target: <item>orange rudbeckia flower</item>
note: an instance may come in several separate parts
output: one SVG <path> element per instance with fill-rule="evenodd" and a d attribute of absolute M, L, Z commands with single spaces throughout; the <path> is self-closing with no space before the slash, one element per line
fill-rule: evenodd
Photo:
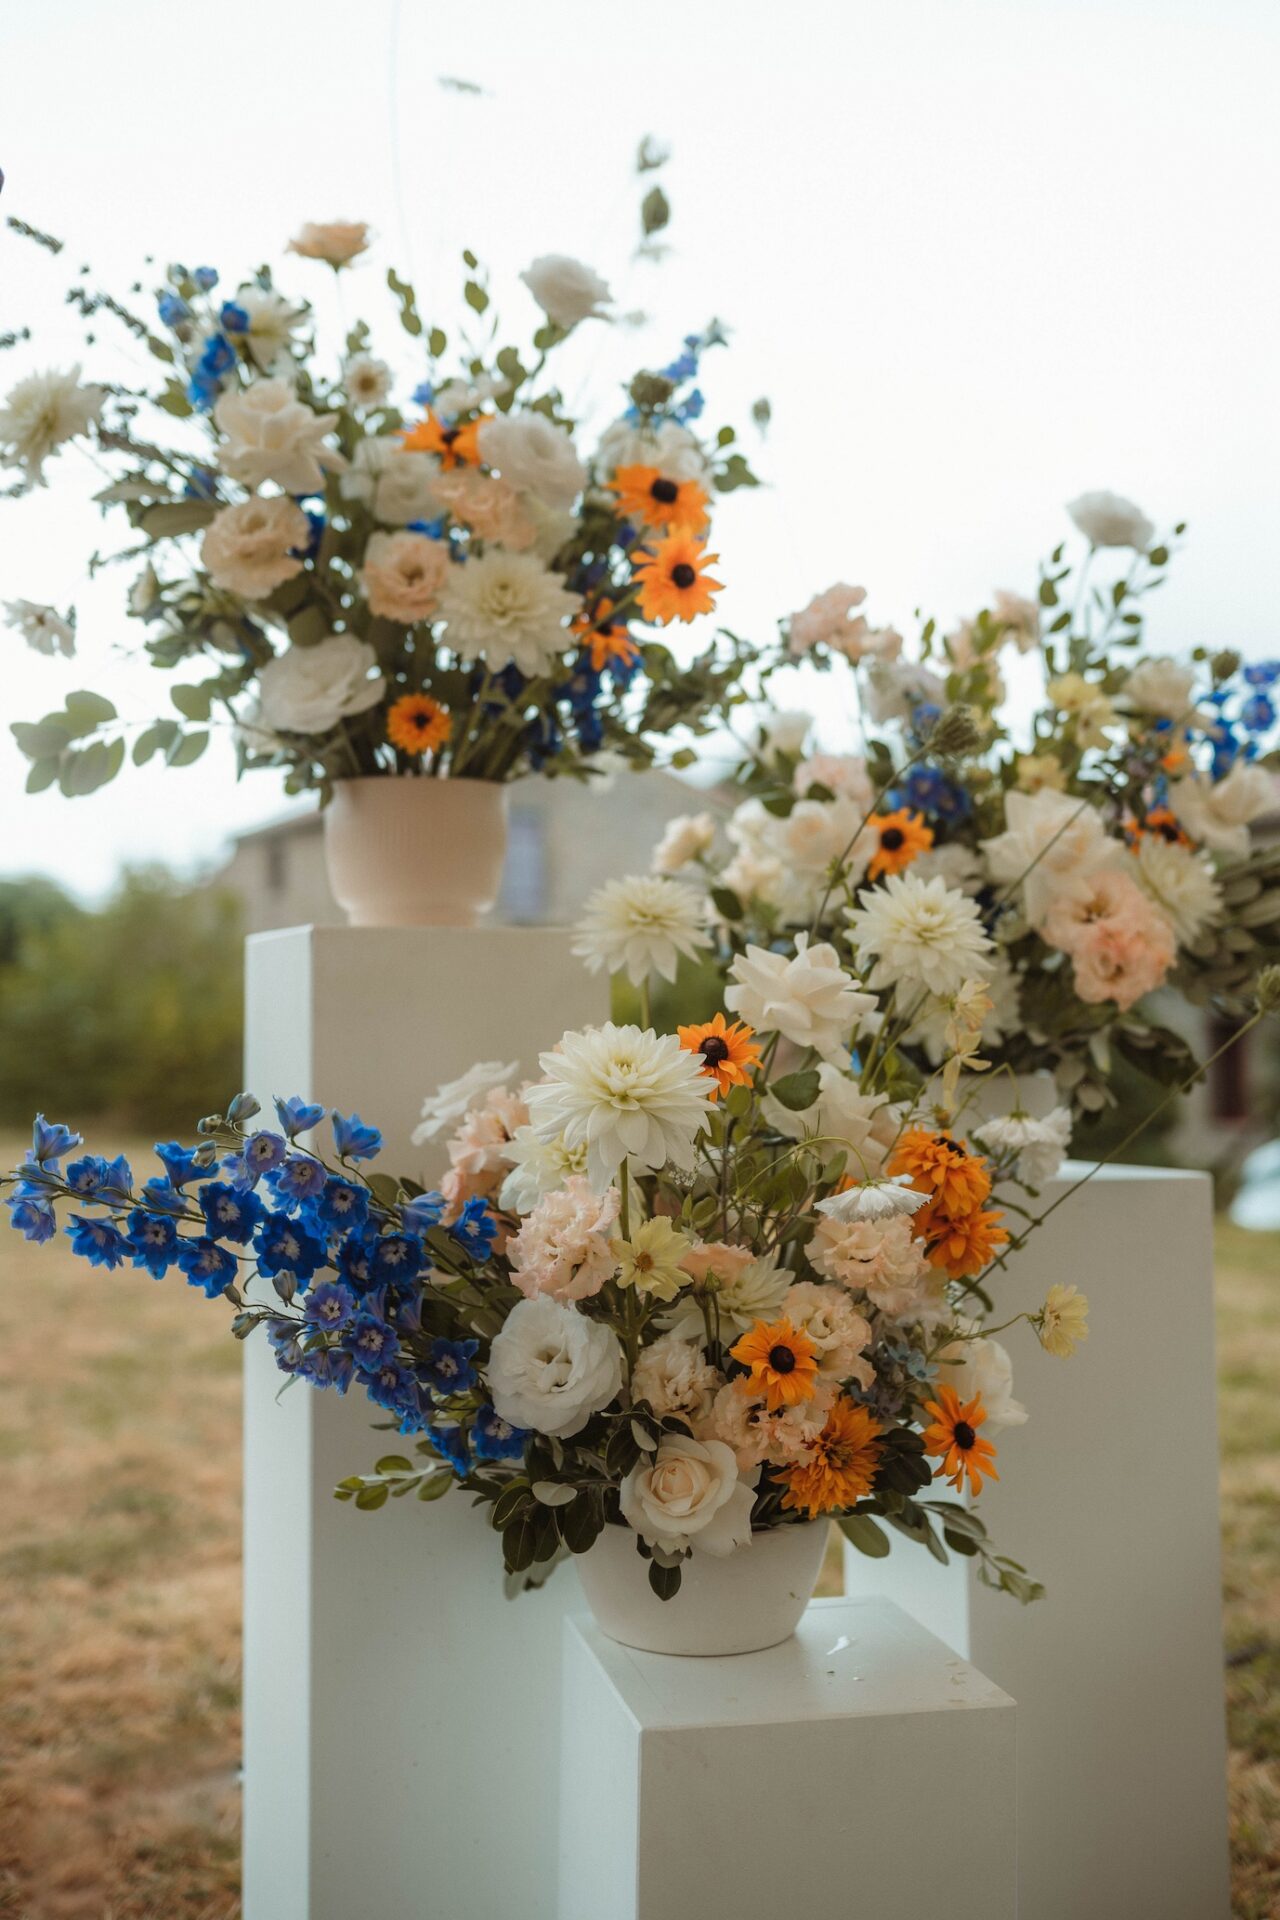
<path fill-rule="evenodd" d="M 1188 847 L 1192 845 L 1192 841 L 1174 812 L 1167 806 L 1159 806 L 1149 810 L 1142 821 L 1135 826 L 1138 836 L 1145 834 L 1161 838 L 1170 843 Z"/>
<path fill-rule="evenodd" d="M 402 447 L 404 451 L 417 451 L 435 454 L 446 471 L 461 466 L 477 466 L 482 463 L 478 445 L 478 431 L 484 420 L 478 418 L 455 425 L 449 425 L 430 409 L 425 419 L 412 428 L 402 430 Z"/>
<path fill-rule="evenodd" d="M 810 1520 L 826 1512 L 847 1509 L 871 1492 L 882 1453 L 877 1439 L 884 1430 L 866 1408 L 842 1394 L 835 1400 L 822 1431 L 801 1461 L 777 1474 L 788 1486 L 781 1506 L 806 1512 Z"/>
<path fill-rule="evenodd" d="M 816 1351 L 808 1335 L 784 1318 L 774 1323 L 757 1320 L 749 1332 L 741 1337 L 730 1350 L 731 1356 L 751 1371 L 738 1382 L 746 1391 L 764 1395 L 768 1411 L 775 1412 L 785 1407 L 798 1405 L 812 1398 L 816 1389 L 818 1375 Z"/>
<path fill-rule="evenodd" d="M 436 750 L 448 740 L 450 733 L 449 709 L 426 693 L 411 693 L 398 698 L 388 711 L 386 725 L 387 737 L 391 744 L 408 754 L 417 755 Z"/>
<path fill-rule="evenodd" d="M 727 1026 L 723 1013 L 717 1012 L 712 1021 L 694 1025 L 678 1026 L 677 1032 L 681 1048 L 702 1056 L 703 1072 L 716 1081 L 710 1097 L 714 1099 L 734 1086 L 748 1084 L 752 1070 L 760 1064 L 760 1050 L 753 1044 L 754 1030 L 740 1021 Z"/>
<path fill-rule="evenodd" d="M 647 526 L 698 534 L 707 526 L 709 497 L 704 489 L 693 480 L 677 481 L 664 475 L 656 468 L 644 465 L 630 465 L 617 469 L 609 489 L 617 496 L 619 517 Z"/>
<path fill-rule="evenodd" d="M 918 1128 L 906 1131 L 899 1140 L 889 1162 L 888 1171 L 892 1174 L 907 1174 L 915 1190 L 929 1193 L 938 1209 L 956 1217 L 980 1208 L 989 1196 L 991 1189 L 990 1177 L 981 1158 L 968 1153 L 964 1146 L 945 1133 L 933 1134 Z"/>
<path fill-rule="evenodd" d="M 582 612 L 571 624 L 571 631 L 583 647 L 589 650 L 591 668 L 598 673 L 615 663 L 625 667 L 633 665 L 639 658 L 639 646 L 630 638 L 624 622 L 613 620 L 615 601 L 602 599 L 592 613 Z"/>
<path fill-rule="evenodd" d="M 879 845 L 868 866 L 867 878 L 873 882 L 883 875 L 899 873 L 911 864 L 920 853 L 932 847 L 935 835 L 919 813 L 904 808 L 873 819 L 869 828 L 879 836 Z"/>
<path fill-rule="evenodd" d="M 953 1216 L 936 1203 L 919 1210 L 911 1219 L 914 1234 L 928 1243 L 928 1258 L 931 1265 L 944 1268 L 949 1278 L 956 1280 L 976 1275 L 986 1267 L 1009 1238 L 1008 1232 L 998 1224 L 1004 1216 L 998 1211 L 978 1208 Z"/>
<path fill-rule="evenodd" d="M 937 1390 L 937 1400 L 925 1403 L 925 1412 L 933 1416 L 933 1424 L 925 1430 L 923 1437 L 926 1452 L 942 1456 L 933 1477 L 946 1476 L 951 1487 L 961 1489 L 966 1476 L 974 1496 L 980 1493 L 984 1478 L 999 1480 L 999 1475 L 993 1464 L 997 1451 L 990 1442 L 980 1437 L 977 1430 L 988 1416 L 979 1396 L 962 1405 L 954 1388 L 943 1384 Z"/>
<path fill-rule="evenodd" d="M 714 593 L 723 589 L 723 583 L 705 572 L 720 556 L 705 552 L 701 543 L 689 534 L 674 533 L 640 556 L 634 564 L 641 612 L 644 619 L 656 623 L 677 619 L 687 622 L 714 609 Z"/>

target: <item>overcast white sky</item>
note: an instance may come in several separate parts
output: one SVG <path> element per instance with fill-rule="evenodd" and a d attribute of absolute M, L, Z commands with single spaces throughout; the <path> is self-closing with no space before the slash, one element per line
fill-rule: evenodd
<path fill-rule="evenodd" d="M 906 624 L 917 604 L 952 620 L 998 585 L 1029 587 L 1039 555 L 1067 531 L 1061 503 L 1089 486 L 1129 492 L 1158 523 L 1189 520 L 1191 540 L 1160 605 L 1152 637 L 1169 652 L 1203 642 L 1280 653 L 1274 588 L 1266 567 L 1278 520 L 1275 206 L 1280 199 L 1280 10 L 1269 0 L 1006 0 L 722 0 L 662 12 L 579 0 L 394 1 L 256 0 L 250 16 L 134 0 L 0 0 L 0 208 L 67 237 L 56 262 L 0 232 L 0 330 L 30 323 L 37 340 L 0 358 L 0 385 L 79 352 L 61 292 L 84 259 L 113 290 L 152 276 L 141 256 L 217 265 L 228 283 L 281 248 L 303 219 L 367 218 L 381 235 L 374 256 L 346 282 L 347 309 L 381 320 L 379 350 L 417 377 L 381 286 L 388 263 L 417 276 L 420 308 L 448 327 L 459 309 L 458 251 L 467 244 L 491 264 L 511 333 L 534 318 L 514 274 L 536 253 L 563 250 L 591 260 L 652 325 L 626 338 L 591 329 L 572 369 L 605 389 L 633 365 L 661 362 L 714 312 L 733 326 L 732 348 L 706 364 L 710 419 L 745 422 L 752 399 L 769 394 L 775 423 L 757 461 L 770 487 L 723 503 L 717 518 L 727 625 L 756 633 L 838 577 L 867 585 L 872 617 Z M 187 772 L 133 771 L 88 801 L 26 796 L 7 721 L 40 716 L 80 684 L 106 691 L 133 718 L 168 710 L 166 677 L 122 659 L 136 630 L 119 610 L 128 572 L 86 586 L 83 561 L 108 530 L 87 504 L 96 476 L 71 454 L 50 469 L 51 491 L 0 507 L 0 594 L 80 608 L 80 660 L 48 662 L 0 630 L 0 871 L 45 870 L 94 893 L 126 862 L 159 855 L 188 867 L 215 857 L 228 832 L 281 811 L 276 775 L 234 784 L 227 748 Z M 672 254 L 661 268 L 628 264 L 635 223 L 634 148 L 647 130 L 671 143 Z M 125 369 L 105 324 L 88 371 L 119 378 Z M 326 298 L 322 269 L 292 261 L 285 288 Z M 481 99 L 442 90 L 440 74 L 476 81 Z"/>

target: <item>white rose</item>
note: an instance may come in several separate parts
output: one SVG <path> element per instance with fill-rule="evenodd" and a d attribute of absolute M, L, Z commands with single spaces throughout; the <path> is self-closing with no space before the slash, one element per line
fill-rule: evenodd
<path fill-rule="evenodd" d="M 576 454 L 568 431 L 538 414 L 530 412 L 517 415 L 499 415 L 480 426 L 477 443 L 483 460 L 512 487 L 532 494 L 553 508 L 568 509 L 580 493 L 586 480 L 586 471 Z"/>
<path fill-rule="evenodd" d="M 568 330 L 589 317 L 604 317 L 601 310 L 612 298 L 608 285 L 592 269 L 568 256 L 546 255 L 535 260 L 519 276 L 548 318 L 557 326 Z"/>
<path fill-rule="evenodd" d="M 317 492 L 323 485 L 325 470 L 340 471 L 347 465 L 343 455 L 323 445 L 323 437 L 336 424 L 337 414 L 316 414 L 299 400 L 287 381 L 275 378 L 257 381 L 245 389 L 230 389 L 221 396 L 213 410 L 214 422 L 226 439 L 219 456 L 223 472 L 253 489 L 270 480 L 290 494 Z"/>
<path fill-rule="evenodd" d="M 700 481 L 706 476 L 707 464 L 697 439 L 687 428 L 673 421 L 664 421 L 655 428 L 620 419 L 607 428 L 598 446 L 595 464 L 602 473 L 610 473 L 629 465 L 643 465 L 655 468 L 662 476 L 679 481 Z"/>
<path fill-rule="evenodd" d="M 311 646 L 293 646 L 260 669 L 258 719 L 270 731 L 303 734 L 324 734 L 336 726 L 341 718 L 366 711 L 383 699 L 385 683 L 381 676 L 369 677 L 377 662 L 373 649 L 349 634 L 332 635 Z"/>
<path fill-rule="evenodd" d="M 1192 838 L 1215 851 L 1239 857 L 1247 856 L 1250 844 L 1249 824 L 1280 804 L 1280 784 L 1275 775 L 1256 765 L 1238 761 L 1223 779 L 1215 783 L 1197 776 L 1184 777 L 1172 783 L 1169 793 L 1169 805 Z"/>
<path fill-rule="evenodd" d="M 608 1405 L 621 1388 L 623 1359 L 617 1339 L 609 1329 L 546 1295 L 514 1305 L 492 1346 L 487 1370 L 490 1395 L 499 1417 L 517 1427 L 556 1437 L 569 1437 L 581 1430 L 593 1414 Z"/>
<path fill-rule="evenodd" d="M 1157 656 L 1143 660 L 1128 676 L 1123 687 L 1126 704 L 1147 713 L 1173 720 L 1181 720 L 1188 716 L 1193 705 L 1192 692 L 1195 681 L 1194 669 L 1180 664 L 1168 656 Z"/>
<path fill-rule="evenodd" d="M 797 935 L 793 958 L 751 945 L 734 962 L 730 972 L 733 983 L 724 994 L 725 1006 L 757 1031 L 776 1032 L 800 1046 L 811 1047 L 826 1059 L 846 1059 L 852 1036 L 866 1015 L 877 1006 L 875 995 L 861 991 L 856 981 L 846 972 L 834 948 L 825 942 L 809 947 L 807 932 Z"/>
<path fill-rule="evenodd" d="M 741 1476 L 733 1452 L 722 1441 L 700 1441 L 674 1434 L 664 1438 L 653 1455 L 644 1455 L 619 1489 L 622 1515 L 650 1546 L 675 1555 L 694 1546 L 720 1559 L 751 1542 L 751 1515 L 759 1469 Z"/>
<path fill-rule="evenodd" d="M 432 489 L 441 469 L 437 460 L 431 454 L 405 451 L 398 435 L 365 437 L 358 445 L 351 465 L 338 483 L 342 497 L 362 504 L 373 517 L 386 525 L 403 526 L 415 521 L 429 522 L 442 517 L 447 509 Z"/>
<path fill-rule="evenodd" d="M 1085 493 L 1067 505 L 1067 512 L 1079 530 L 1094 547 L 1129 547 L 1142 552 L 1148 548 L 1154 536 L 1154 526 L 1134 503 L 1105 489 Z"/>
<path fill-rule="evenodd" d="M 976 1397 L 981 1399 L 986 1413 L 986 1431 L 990 1433 L 1025 1423 L 1028 1417 L 1025 1407 L 1013 1397 L 1012 1363 L 1009 1354 L 998 1341 L 986 1338 L 954 1341 L 938 1353 L 938 1384 L 952 1386 L 962 1405 Z"/>
<path fill-rule="evenodd" d="M 709 812 L 694 815 L 681 815 L 669 821 L 651 859 L 651 872 L 664 875 L 676 874 L 710 850 L 715 838 L 715 820 Z"/>

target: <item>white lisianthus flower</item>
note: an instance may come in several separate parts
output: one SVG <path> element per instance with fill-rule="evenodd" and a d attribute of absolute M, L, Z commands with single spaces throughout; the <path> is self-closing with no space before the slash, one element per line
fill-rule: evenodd
<path fill-rule="evenodd" d="M 263 372 L 280 371 L 287 379 L 291 371 L 291 352 L 293 331 L 305 317 L 305 309 L 291 305 L 287 299 L 276 291 L 252 286 L 241 286 L 234 297 L 234 303 L 248 315 L 248 329 L 235 337 L 244 339 L 253 364 Z"/>
<path fill-rule="evenodd" d="M 206 529 L 201 542 L 201 559 L 214 585 L 248 600 L 264 599 L 278 586 L 302 571 L 302 557 L 310 539 L 311 528 L 304 511 L 286 496 L 255 498 L 219 509 Z"/>
<path fill-rule="evenodd" d="M 530 1124 L 518 1128 L 506 1147 L 506 1157 L 512 1163 L 500 1189 L 499 1204 L 504 1210 L 523 1215 L 529 1212 L 542 1197 L 564 1185 L 571 1177 L 586 1175 L 587 1149 L 585 1142 L 571 1148 L 565 1144 L 563 1135 L 542 1139 Z"/>
<path fill-rule="evenodd" d="M 908 996 L 925 991 L 944 997 L 952 997 L 969 978 L 989 974 L 993 943 L 983 929 L 978 906 L 964 894 L 947 887 L 941 877 L 922 882 L 910 872 L 888 876 L 883 884 L 861 894 L 862 904 L 845 910 L 858 953 L 874 956 L 875 962 L 868 984 L 881 989 L 896 984 Z"/>
<path fill-rule="evenodd" d="M 537 497 L 552 508 L 569 510 L 585 485 L 586 470 L 574 450 L 571 436 L 565 428 L 533 411 L 519 414 L 498 415 L 482 424 L 476 440 L 482 459 L 510 486 Z"/>
<path fill-rule="evenodd" d="M 367 353 L 353 355 L 344 365 L 342 375 L 343 389 L 351 406 L 360 409 L 370 409 L 382 405 L 390 395 L 393 379 L 392 372 L 387 363 Z"/>
<path fill-rule="evenodd" d="M 419 1123 L 410 1137 L 412 1145 L 419 1146 L 432 1142 L 477 1107 L 491 1091 L 509 1083 L 519 1070 L 519 1062 L 488 1061 L 475 1064 L 459 1077 L 438 1087 L 435 1093 L 424 1098 Z"/>
<path fill-rule="evenodd" d="M 347 265 L 368 248 L 369 230 L 367 223 L 345 222 L 313 223 L 308 221 L 289 243 L 286 250 L 302 257 L 320 260 L 337 269 Z"/>
<path fill-rule="evenodd" d="M 49 657 L 59 653 L 68 659 L 74 656 L 76 627 L 74 610 L 65 618 L 51 606 L 22 600 L 4 603 L 5 623 L 18 632 L 32 649 Z"/>
<path fill-rule="evenodd" d="M 758 1469 L 741 1476 L 733 1451 L 722 1442 L 674 1434 L 666 1435 L 652 1455 L 643 1455 L 620 1488 L 621 1514 L 651 1548 L 678 1555 L 695 1548 L 721 1559 L 751 1542 L 751 1519 Z"/>
<path fill-rule="evenodd" d="M 703 481 L 707 471 L 707 463 L 698 440 L 687 428 L 673 421 L 665 420 L 655 427 L 618 420 L 606 430 L 597 449 L 595 465 L 605 475 L 630 465 L 643 465 L 655 468 L 663 477 L 679 481 Z"/>
<path fill-rule="evenodd" d="M 1238 761 L 1221 781 L 1213 782 L 1195 775 L 1174 780 L 1169 789 L 1169 805 L 1191 837 L 1216 852 L 1243 858 L 1250 847 L 1249 824 L 1280 805 L 1280 779 L 1259 765 Z"/>
<path fill-rule="evenodd" d="M 1068 1108 L 1057 1106 L 1041 1119 L 1022 1113 L 1015 1113 L 972 1123 L 970 1131 L 984 1150 L 1000 1154 L 1011 1151 L 1017 1155 L 1015 1174 L 1025 1184 L 1033 1188 L 1040 1188 L 1057 1173 L 1069 1148 L 1072 1129 L 1072 1119 Z"/>
<path fill-rule="evenodd" d="M 546 1295 L 516 1303 L 493 1342 L 486 1371 L 490 1395 L 498 1416 L 515 1427 L 562 1439 L 574 1435 L 618 1394 L 622 1383 L 622 1352 L 611 1329 Z"/>
<path fill-rule="evenodd" d="M 1196 675 L 1194 668 L 1180 663 L 1168 656 L 1153 656 L 1142 661 L 1128 674 L 1123 689 L 1125 704 L 1149 714 L 1172 720 L 1184 720 L 1191 716 Z"/>
<path fill-rule="evenodd" d="M 711 943 L 704 929 L 705 907 L 703 897 L 687 884 L 653 874 L 608 881 L 587 898 L 572 949 L 592 974 L 604 967 L 612 974 L 624 970 L 633 984 L 639 986 L 654 972 L 674 982 L 680 956 L 692 959 Z"/>
<path fill-rule="evenodd" d="M 453 568 L 442 593 L 441 610 L 447 625 L 443 640 L 467 665 L 482 660 L 493 673 L 512 663 L 530 679 L 545 672 L 567 646 L 566 622 L 580 609 L 581 601 L 536 556 L 493 547 Z"/>
<path fill-rule="evenodd" d="M 367 544 L 359 583 L 373 614 L 409 625 L 434 617 L 451 564 L 445 543 L 406 529 L 372 534 Z"/>
<path fill-rule="evenodd" d="M 372 647 L 348 634 L 336 634 L 308 646 L 292 646 L 258 670 L 259 703 L 256 720 L 271 733 L 317 735 L 329 732 L 342 718 L 367 711 L 382 700 L 387 686 L 381 675 L 374 675 L 376 656 Z"/>
<path fill-rule="evenodd" d="M 1141 834 L 1135 851 L 1138 883 L 1171 923 L 1179 944 L 1189 946 L 1209 925 L 1220 923 L 1225 912 L 1222 891 L 1209 856 L 1152 832 Z"/>
<path fill-rule="evenodd" d="M 831 1219 L 845 1223 L 855 1220 L 879 1220 L 913 1214 L 929 1199 L 929 1195 L 904 1184 L 907 1176 L 896 1176 L 880 1181 L 864 1181 L 837 1192 L 816 1203 L 816 1211 Z"/>
<path fill-rule="evenodd" d="M 1095 548 L 1131 548 L 1145 552 L 1154 538 L 1154 526 L 1134 503 L 1119 495 L 1103 489 L 1084 493 L 1068 504 L 1066 510 L 1077 528 Z"/>
<path fill-rule="evenodd" d="M 1027 1409 L 1013 1397 L 1012 1360 L 1003 1345 L 990 1338 L 968 1337 L 956 1340 L 943 1347 L 936 1356 L 938 1385 L 952 1386 L 963 1406 L 976 1397 L 981 1399 L 986 1415 L 986 1429 L 989 1433 L 1024 1424 L 1028 1418 Z"/>
<path fill-rule="evenodd" d="M 527 1100 L 532 1125 L 543 1139 L 561 1136 L 569 1149 L 586 1144 L 588 1176 L 602 1192 L 611 1184 L 622 1161 L 633 1158 L 643 1170 L 657 1171 L 669 1163 L 687 1170 L 694 1165 L 693 1143 L 711 1108 L 711 1082 L 702 1070 L 701 1057 L 682 1048 L 677 1038 L 610 1022 L 599 1028 L 564 1034 L 559 1048 L 539 1056 L 545 1081 L 528 1089 Z"/>
<path fill-rule="evenodd" d="M 767 1095 L 761 1107 L 772 1128 L 792 1140 L 820 1137 L 824 1143 L 824 1159 L 844 1146 L 848 1151 L 849 1171 L 855 1176 L 879 1173 L 900 1129 L 900 1114 L 884 1093 L 864 1093 L 857 1080 L 840 1065 L 825 1060 L 818 1065 L 819 1095 L 811 1107 L 798 1111 L 788 1110 L 771 1095 Z"/>
<path fill-rule="evenodd" d="M 432 405 L 437 414 L 444 419 L 455 419 L 461 415 L 477 412 L 489 402 L 505 394 L 509 389 L 509 383 L 489 375 L 482 375 L 472 379 L 453 378 L 435 390 Z"/>
<path fill-rule="evenodd" d="M 864 702 L 867 715 L 876 725 L 908 721 L 917 706 L 925 704 L 942 708 L 946 702 L 945 682 L 922 664 L 885 658 L 870 660 L 865 671 Z"/>
<path fill-rule="evenodd" d="M 834 948 L 825 942 L 811 947 L 807 932 L 796 936 L 793 958 L 751 945 L 735 960 L 730 971 L 733 984 L 725 990 L 725 1006 L 757 1031 L 776 1032 L 800 1047 L 811 1047 L 827 1060 L 847 1056 L 853 1035 L 876 1005 L 875 996 L 862 991 L 859 983 L 844 969 Z"/>
<path fill-rule="evenodd" d="M 350 467 L 342 475 L 338 487 L 343 498 L 363 505 L 373 517 L 385 525 L 404 527 L 414 520 L 430 522 L 444 516 L 446 505 L 434 490 L 434 483 L 442 476 L 438 459 L 427 453 L 405 451 L 397 434 L 364 437 L 358 444 Z"/>
<path fill-rule="evenodd" d="M 1021 884 L 1028 918 L 1038 927 L 1064 882 L 1088 876 L 1123 859 L 1123 849 L 1109 836 L 1100 813 L 1089 801 L 1044 787 L 1034 793 L 1009 792 L 1004 796 L 1006 831 L 980 842 L 991 878 L 1009 886 Z"/>
<path fill-rule="evenodd" d="M 632 1373 L 630 1387 L 633 1401 L 644 1400 L 657 1416 L 678 1415 L 693 1420 L 705 1417 L 723 1381 L 723 1375 L 705 1359 L 703 1349 L 697 1340 L 684 1340 L 668 1332 L 642 1350 Z"/>
<path fill-rule="evenodd" d="M 83 434 L 99 419 L 106 396 L 101 388 L 80 383 L 81 366 L 77 364 L 65 371 L 53 370 L 29 375 L 10 389 L 0 410 L 0 465 L 16 467 L 22 471 L 27 486 L 46 485 L 43 464 L 67 442 Z"/>
<path fill-rule="evenodd" d="M 571 257 L 562 255 L 546 255 L 536 259 L 519 276 L 550 321 L 564 330 L 569 330 L 587 318 L 604 317 L 603 309 L 611 302 L 612 296 L 607 283 L 589 267 Z"/>
<path fill-rule="evenodd" d="M 667 876 L 673 875 L 692 864 L 711 849 L 714 842 L 716 829 L 714 818 L 708 811 L 694 815 L 681 815 L 669 821 L 652 857 L 651 870 L 656 874 Z"/>
<path fill-rule="evenodd" d="M 337 414 L 316 414 L 298 399 L 291 385 L 281 378 L 259 380 L 245 389 L 231 389 L 223 393 L 213 408 L 213 421 L 226 440 L 218 455 L 223 472 L 252 489 L 271 481 L 288 493 L 305 494 L 321 489 L 325 471 L 341 471 L 346 465 L 345 457 L 322 442 L 337 421 Z"/>

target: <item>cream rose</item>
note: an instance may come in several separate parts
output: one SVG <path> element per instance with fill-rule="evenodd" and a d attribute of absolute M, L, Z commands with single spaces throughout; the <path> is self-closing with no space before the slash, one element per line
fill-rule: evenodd
<path fill-rule="evenodd" d="M 603 317 L 602 309 L 612 298 L 608 284 L 589 267 L 569 256 L 547 255 L 534 260 L 519 276 L 543 311 L 554 324 L 566 330 L 591 317 Z"/>
<path fill-rule="evenodd" d="M 701 1441 L 675 1434 L 666 1436 L 652 1455 L 644 1455 L 620 1488 L 622 1515 L 651 1547 L 673 1555 L 695 1547 L 721 1559 L 750 1542 L 756 1473 L 741 1476 L 733 1451 L 720 1440 Z"/>
<path fill-rule="evenodd" d="M 622 1355 L 617 1339 L 609 1329 L 548 1296 L 517 1302 L 492 1344 L 487 1371 L 491 1398 L 499 1417 L 518 1427 L 555 1437 L 569 1437 L 581 1430 L 593 1414 L 608 1405 L 622 1387 Z"/>
<path fill-rule="evenodd" d="M 225 440 L 219 456 L 223 471 L 252 489 L 271 481 L 288 493 L 307 494 L 322 488 L 325 471 L 341 471 L 347 464 L 343 455 L 323 445 L 323 439 L 337 421 L 337 414 L 316 414 L 299 400 L 287 380 L 273 378 L 256 381 L 247 388 L 225 391 L 214 407 L 212 419 Z"/>
<path fill-rule="evenodd" d="M 304 512 L 287 497 L 256 498 L 221 509 L 206 529 L 201 546 L 202 561 L 215 585 L 246 599 L 261 599 L 302 570 L 300 550 L 305 551 L 310 537 L 310 525 Z"/>
<path fill-rule="evenodd" d="M 511 488 L 534 495 L 553 508 L 570 509 L 586 482 L 586 470 L 578 458 L 567 430 L 539 414 L 529 412 L 517 415 L 499 415 L 480 426 L 477 442 L 482 458 Z"/>
<path fill-rule="evenodd" d="M 366 546 L 360 584 L 373 614 L 407 625 L 429 618 L 435 611 L 450 565 L 447 548 L 441 543 L 417 532 L 373 533 Z"/>
<path fill-rule="evenodd" d="M 344 717 L 365 711 L 382 700 L 386 684 L 380 675 L 370 678 L 377 661 L 373 649 L 349 634 L 332 635 L 309 647 L 292 646 L 260 669 L 258 723 L 273 733 L 323 734 L 331 730 Z"/>
<path fill-rule="evenodd" d="M 1081 533 L 1096 547 L 1128 547 L 1144 552 L 1154 538 L 1154 526 L 1134 503 L 1105 489 L 1085 493 L 1067 505 L 1067 512 Z"/>

